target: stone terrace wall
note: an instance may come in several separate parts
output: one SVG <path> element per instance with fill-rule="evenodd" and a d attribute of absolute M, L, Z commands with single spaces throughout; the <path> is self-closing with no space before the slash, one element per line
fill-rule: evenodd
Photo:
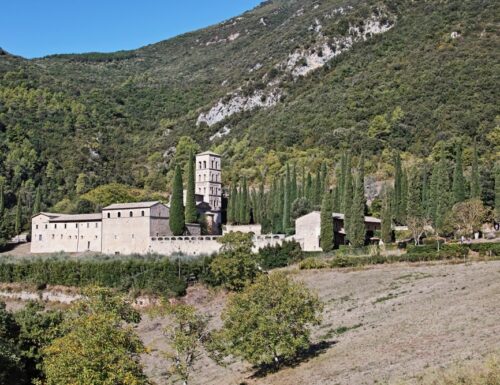
<path fill-rule="evenodd" d="M 155 253 L 163 255 L 182 254 L 191 256 L 210 255 L 218 253 L 222 245 L 217 241 L 221 236 L 183 236 L 173 237 L 151 237 L 148 252 L 151 253 Z M 256 252 L 261 248 L 267 245 L 275 245 L 280 244 L 284 241 L 285 237 L 284 235 L 262 235 L 254 237 L 254 246 L 253 251 Z"/>

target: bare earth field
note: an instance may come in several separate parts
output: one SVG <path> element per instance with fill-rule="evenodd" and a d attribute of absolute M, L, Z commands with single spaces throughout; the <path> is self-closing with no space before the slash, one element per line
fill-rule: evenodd
<path fill-rule="evenodd" d="M 218 367 L 207 358 L 203 358 L 192 378 L 192 384 L 268 384 L 279 385 L 374 384 L 415 377 L 428 368 L 445 367 L 459 360 L 475 359 L 500 349 L 500 261 L 467 264 L 383 265 L 355 271 L 339 270 L 311 270 L 307 271 L 289 270 L 290 274 L 317 292 L 326 305 L 322 325 L 315 334 L 316 341 L 328 341 L 316 354 L 294 367 L 286 368 L 262 378 L 254 378 L 255 370 L 242 364 L 235 364 L 228 368 Z M 143 357 L 147 372 L 159 384 L 164 384 L 165 365 L 160 352 L 164 347 L 161 334 L 162 322 L 144 317 L 137 330 L 153 354 Z M 199 286 L 190 290 L 186 300 L 214 316 L 213 325 L 219 324 L 218 316 L 224 304 L 224 293 L 211 293 Z"/>

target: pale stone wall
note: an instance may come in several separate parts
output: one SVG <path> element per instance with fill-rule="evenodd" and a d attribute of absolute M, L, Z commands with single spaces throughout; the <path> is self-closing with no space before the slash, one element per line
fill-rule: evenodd
<path fill-rule="evenodd" d="M 79 252 L 90 251 L 101 252 L 102 246 L 102 239 L 101 235 L 102 227 L 102 223 L 98 221 L 72 222 L 74 221 L 49 223 L 50 217 L 43 214 L 35 216 L 32 220 L 32 233 L 31 252 L 34 253 L 71 252 Z"/>
<path fill-rule="evenodd" d="M 223 234 L 231 232 L 253 233 L 256 235 L 261 235 L 261 225 L 259 224 L 254 224 L 250 225 L 227 225 L 223 226 Z"/>
<path fill-rule="evenodd" d="M 295 225 L 296 223 L 295 230 L 296 230 L 294 238 L 300 245 L 303 251 L 311 252 L 318 251 L 322 251 L 320 244 L 320 213 L 317 211 L 315 211 L 296 219 Z"/>
<path fill-rule="evenodd" d="M 204 196 L 203 201 L 208 203 L 213 211 L 217 211 L 221 209 L 222 205 L 222 191 L 221 160 L 220 156 L 212 153 L 204 153 L 196 155 L 196 166 L 195 193 Z"/>
<path fill-rule="evenodd" d="M 163 255 L 167 255 L 180 254 L 192 256 L 211 255 L 220 252 L 221 244 L 217 241 L 221 236 L 184 236 L 182 237 L 152 237 L 148 252 Z M 253 252 L 257 253 L 260 248 L 269 245 L 274 246 L 282 243 L 285 239 L 284 235 L 268 235 L 264 236 L 257 236 L 253 238 L 254 243 Z"/>

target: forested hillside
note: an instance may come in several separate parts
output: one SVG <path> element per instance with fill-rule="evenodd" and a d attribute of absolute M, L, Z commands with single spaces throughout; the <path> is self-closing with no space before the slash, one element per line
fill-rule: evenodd
<path fill-rule="evenodd" d="M 408 0 L 275 0 L 262 3 L 259 7 L 224 23 L 134 50 L 112 53 L 64 54 L 28 60 L 0 50 L 0 175 L 8 228 L 13 229 L 16 221 L 15 203 L 22 200 L 24 224 L 34 208 L 76 210 L 77 198 L 100 185 L 118 182 L 141 190 L 123 191 L 124 197 L 144 197 L 167 191 L 174 163 L 185 162 L 190 148 L 212 149 L 223 154 L 226 184 L 244 175 L 254 186 L 284 172 L 287 161 L 314 173 L 323 161 L 333 170 L 344 150 L 350 150 L 356 161 L 362 151 L 367 161 L 366 173 L 377 180 L 394 178 L 393 151 L 401 152 L 404 165 L 411 166 L 423 160 L 434 162 L 443 148 L 450 161 L 457 143 L 464 149 L 463 166 L 469 179 L 474 137 L 477 142 L 484 201 L 491 204 L 493 193 L 493 167 L 500 149 L 498 27 L 495 17 L 500 12 L 498 2 L 491 0 L 412 1 Z M 337 183 L 331 172 L 329 184 Z"/>

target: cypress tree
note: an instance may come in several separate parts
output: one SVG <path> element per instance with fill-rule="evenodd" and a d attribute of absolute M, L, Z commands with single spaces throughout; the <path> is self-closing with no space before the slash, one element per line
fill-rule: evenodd
<path fill-rule="evenodd" d="M 335 186 L 332 191 L 332 211 L 338 213 L 340 212 L 340 203 L 339 196 L 340 198 L 339 190 L 339 186 Z"/>
<path fill-rule="evenodd" d="M 228 202 L 227 213 L 227 223 L 232 224 L 234 224 L 236 220 L 236 206 L 237 192 L 236 185 L 233 185 L 231 189 L 230 190 L 230 194 Z"/>
<path fill-rule="evenodd" d="M 343 213 L 345 212 L 343 198 L 344 200 L 344 190 L 346 175 L 346 155 L 344 152 L 341 157 L 340 168 L 338 173 L 337 182 L 338 193 L 336 199 L 337 199 L 339 203 L 338 210 L 336 211 Z"/>
<path fill-rule="evenodd" d="M 249 197 L 249 193 L 247 181 L 246 177 L 243 177 L 243 180 L 240 194 L 241 194 L 240 202 L 241 200 L 240 209 L 240 223 L 243 224 L 249 224 L 250 220 L 250 212 Z"/>
<path fill-rule="evenodd" d="M 252 222 L 252 216 L 253 218 L 253 223 L 258 223 L 260 222 L 256 219 L 259 217 L 259 205 L 258 196 L 256 191 L 253 187 L 250 194 L 251 198 L 251 211 L 252 215 L 250 217 L 250 222 Z"/>
<path fill-rule="evenodd" d="M 408 186 L 407 211 L 407 222 L 410 229 L 413 233 L 415 244 L 417 245 L 425 224 L 424 220 L 425 216 L 425 212 L 422 206 L 422 177 L 420 173 L 417 169 L 414 169 L 411 174 L 409 179 Z"/>
<path fill-rule="evenodd" d="M 288 163 L 286 169 L 286 173 L 284 185 L 284 191 L 283 198 L 284 196 L 283 217 L 283 229 L 286 233 L 286 230 L 290 227 L 290 223 L 291 203 L 290 201 L 291 197 L 291 190 L 292 192 L 290 177 L 290 171 Z"/>
<path fill-rule="evenodd" d="M 295 163 L 292 169 L 291 179 L 290 184 L 291 182 L 290 197 L 290 202 L 293 203 L 299 196 L 298 192 L 297 179 L 296 166 Z"/>
<path fill-rule="evenodd" d="M 266 201 L 265 184 L 264 179 L 260 184 L 258 196 L 260 209 L 259 217 L 259 221 L 258 223 L 262 224 L 267 216 L 267 206 Z"/>
<path fill-rule="evenodd" d="M 457 145 L 455 152 L 455 166 L 453 176 L 453 182 L 452 186 L 453 196 L 453 203 L 457 203 L 465 201 L 465 180 L 463 172 L 462 157 L 462 151 L 460 145 Z"/>
<path fill-rule="evenodd" d="M 36 190 L 35 200 L 34 203 L 33 210 L 32 214 L 35 215 L 41 212 L 41 191 L 39 185 Z"/>
<path fill-rule="evenodd" d="M 241 186 L 237 185 L 235 189 L 235 193 L 234 218 L 234 223 L 239 225 L 242 221 L 241 215 L 242 209 L 242 199 Z"/>
<path fill-rule="evenodd" d="M 500 223 L 500 164 L 497 164 L 495 168 L 495 220 Z"/>
<path fill-rule="evenodd" d="M 331 203 L 332 200 L 330 194 L 325 193 L 322 200 L 320 217 L 321 221 L 320 234 L 320 246 L 324 252 L 332 251 L 333 246 L 333 238 L 334 234 L 333 229 L 333 223 Z"/>
<path fill-rule="evenodd" d="M 15 221 L 15 235 L 19 235 L 22 229 L 22 206 L 21 197 L 20 193 L 18 193 L 17 198 L 16 214 Z"/>
<path fill-rule="evenodd" d="M 402 224 L 403 222 L 403 204 L 402 200 L 403 194 L 403 171 L 402 171 L 400 154 L 396 153 L 394 157 L 395 176 L 394 183 L 394 189 L 392 206 L 393 212 L 393 217 L 397 223 Z"/>
<path fill-rule="evenodd" d="M 175 171 L 175 172 L 172 190 L 172 195 L 170 207 L 170 216 L 169 220 L 170 228 L 174 236 L 178 236 L 183 235 L 185 227 L 185 220 L 183 202 L 183 186 L 181 166 L 177 165 Z"/>
<path fill-rule="evenodd" d="M 321 178 L 321 173 L 319 168 L 316 173 L 314 186 L 313 191 L 313 204 L 316 206 L 321 204 L 322 193 L 321 186 L 322 185 Z"/>
<path fill-rule="evenodd" d="M 4 188 L 3 183 L 0 183 L 0 218 L 2 218 L 4 211 L 5 207 L 4 196 Z"/>
<path fill-rule="evenodd" d="M 313 189 L 312 176 L 310 172 L 308 172 L 307 177 L 305 192 L 305 195 L 308 200 L 312 203 L 313 201 Z"/>
<path fill-rule="evenodd" d="M 385 189 L 384 198 L 382 212 L 381 234 L 381 238 L 384 243 L 392 243 L 392 222 L 391 199 L 391 191 L 387 185 Z"/>
<path fill-rule="evenodd" d="M 321 169 L 320 173 L 321 177 L 320 190 L 321 194 L 325 194 L 324 193 L 327 189 L 328 185 L 327 181 L 328 175 L 328 171 L 326 163 L 323 162 L 321 165 Z"/>
<path fill-rule="evenodd" d="M 302 170 L 302 172 L 301 185 L 299 197 L 306 197 L 306 179 L 305 168 L 303 165 Z"/>
<path fill-rule="evenodd" d="M 364 190 L 364 157 L 361 157 L 355 188 L 351 209 L 346 211 L 345 217 L 350 216 L 347 222 L 349 227 L 346 228 L 348 237 L 349 240 L 354 247 L 360 247 L 364 246 L 366 234 L 366 230 L 364 220 L 365 199 Z"/>
<path fill-rule="evenodd" d="M 342 209 L 344 214 L 348 212 L 352 204 L 353 194 L 353 180 L 352 175 L 351 158 L 350 154 L 347 153 L 345 163 L 345 170 L 343 190 L 342 203 Z"/>
<path fill-rule="evenodd" d="M 433 222 L 435 230 L 439 233 L 442 231 L 449 208 L 450 204 L 450 192 L 448 170 L 444 148 L 440 151 L 440 159 L 434 166 L 431 184 L 431 218 Z"/>
<path fill-rule="evenodd" d="M 408 177 L 407 172 L 403 169 L 401 173 L 401 189 L 400 206 L 401 206 L 399 210 L 401 218 L 400 216 L 401 223 L 406 223 L 407 212 L 408 198 Z"/>
<path fill-rule="evenodd" d="M 473 153 L 472 167 L 471 174 L 471 198 L 474 199 L 474 198 L 481 199 L 481 189 L 479 169 L 479 163 L 478 156 L 476 140 L 475 142 L 474 140 Z"/>
<path fill-rule="evenodd" d="M 428 165 L 425 161 L 422 167 L 423 171 L 422 172 L 422 197 L 421 195 L 422 206 L 424 213 L 427 218 L 429 218 L 429 193 L 430 195 L 429 187 Z"/>
<path fill-rule="evenodd" d="M 193 152 L 191 151 L 189 155 L 187 181 L 186 195 L 185 218 L 186 223 L 195 223 L 197 220 L 197 214 L 195 194 L 195 161 Z"/>

